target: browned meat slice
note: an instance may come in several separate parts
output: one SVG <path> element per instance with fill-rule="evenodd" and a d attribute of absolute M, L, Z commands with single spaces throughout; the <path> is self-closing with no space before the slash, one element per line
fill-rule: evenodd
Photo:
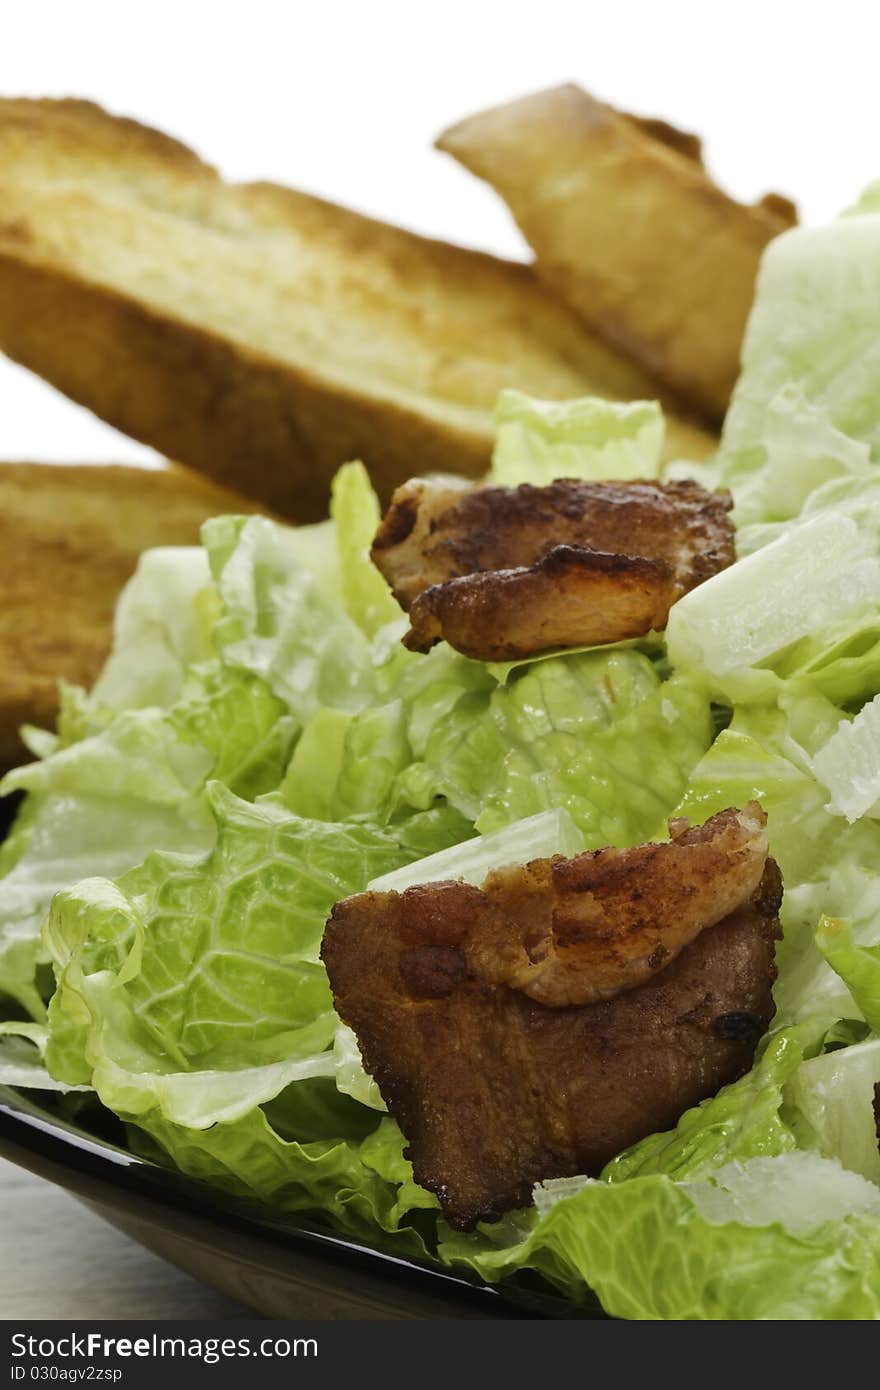
<path fill-rule="evenodd" d="M 728 565 L 735 559 L 728 494 L 709 493 L 694 483 L 557 481 L 545 487 L 479 488 L 436 484 L 416 479 L 398 489 L 373 543 L 372 557 L 410 618 L 411 628 L 404 641 L 413 650 L 427 651 L 441 637 L 469 656 L 484 660 L 512 660 L 558 646 L 593 645 L 634 637 L 664 626 L 671 604 L 684 593 Z"/>
<path fill-rule="evenodd" d="M 672 572 L 665 561 L 618 555 L 561 544 L 533 566 L 468 575 L 432 587 L 416 598 L 410 610 L 410 629 L 403 639 L 408 649 L 425 652 L 442 639 L 470 658 L 486 661 L 506 661 L 555 648 L 601 644 L 636 637 L 665 626 L 669 609 L 677 596 Z"/>
<path fill-rule="evenodd" d="M 491 874 L 481 889 L 453 882 L 424 885 L 397 893 L 362 893 L 336 904 L 321 949 L 339 1013 L 357 1035 L 365 1063 L 407 1138 L 416 1180 L 437 1194 L 449 1222 L 462 1230 L 528 1202 L 533 1184 L 551 1177 L 597 1172 L 614 1155 L 646 1135 L 673 1126 L 683 1112 L 747 1070 L 774 1010 L 771 993 L 782 884 L 775 863 L 767 857 L 763 812 L 752 802 L 743 813 L 728 810 L 694 831 L 674 822 L 671 843 L 545 860 Z"/>
<path fill-rule="evenodd" d="M 398 488 L 374 540 L 372 557 L 406 610 L 423 590 L 464 575 L 530 566 L 560 545 L 578 546 L 613 554 L 654 558 L 666 561 L 682 593 L 732 562 L 734 557 L 729 495 L 708 492 L 694 482 L 659 483 L 652 481 L 589 482 L 563 479 L 539 488 L 525 483 L 515 488 L 466 486 L 415 479 Z"/>
<path fill-rule="evenodd" d="M 492 984 L 506 984 L 549 1006 L 592 1003 L 638 986 L 669 964 L 700 932 L 726 917 L 758 889 L 768 854 L 765 814 L 756 803 L 748 803 L 743 812 L 731 810 L 716 815 L 702 827 L 689 828 L 686 821 L 672 822 L 670 843 L 652 843 L 628 849 L 607 848 L 568 859 L 547 859 L 493 873 L 487 878 L 480 896 L 495 909 L 482 915 L 466 946 L 472 971 Z"/>

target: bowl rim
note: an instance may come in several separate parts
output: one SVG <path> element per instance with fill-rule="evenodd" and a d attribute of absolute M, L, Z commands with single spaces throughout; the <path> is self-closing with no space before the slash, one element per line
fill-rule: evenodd
<path fill-rule="evenodd" d="M 145 1208 L 161 1225 L 163 1212 L 198 1220 L 201 1229 L 215 1233 L 218 1249 L 237 1237 L 246 1236 L 292 1254 L 338 1263 L 342 1277 L 347 1270 L 380 1279 L 405 1302 L 415 1294 L 449 1302 L 452 1317 L 457 1304 L 461 1315 L 507 1319 L 571 1316 L 572 1310 L 551 1297 L 544 1309 L 541 1298 L 521 1297 L 475 1280 L 318 1227 L 306 1218 L 274 1211 L 268 1204 L 231 1197 L 218 1203 L 216 1190 L 207 1183 L 141 1157 L 52 1112 L 41 1100 L 43 1093 L 0 1084 L 0 1156 L 72 1192 L 74 1196 L 123 1212 Z"/>

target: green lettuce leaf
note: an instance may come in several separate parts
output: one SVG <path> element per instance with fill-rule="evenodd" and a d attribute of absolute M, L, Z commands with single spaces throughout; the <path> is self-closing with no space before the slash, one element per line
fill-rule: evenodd
<path fill-rule="evenodd" d="M 398 779 L 401 796 L 416 806 L 428 806 L 437 795 L 445 797 L 485 833 L 546 810 L 566 809 L 590 847 L 633 844 L 662 832 L 664 821 L 681 795 L 690 771 L 712 741 L 710 704 L 701 686 L 680 680 L 663 680 L 655 664 L 636 650 L 620 649 L 559 657 L 517 669 L 505 683 L 436 698 L 428 719 L 423 708 L 417 709 L 418 727 L 410 742 L 423 745 L 418 759 Z"/>
<path fill-rule="evenodd" d="M 800 514 L 811 494 L 834 478 L 870 477 L 874 471 L 868 445 L 843 433 L 833 425 L 824 406 L 808 401 L 798 386 L 790 382 L 780 388 L 768 403 L 762 445 L 764 456 L 762 465 L 738 479 L 736 458 L 729 463 L 725 450 L 715 464 L 719 477 L 734 487 L 736 499 L 734 516 L 738 529 L 738 551 L 743 553 L 739 540 L 743 529 L 756 524 L 789 520 Z"/>
<path fill-rule="evenodd" d="M 728 1165 L 703 1182 L 676 1183 L 666 1175 L 641 1176 L 615 1185 L 587 1180 L 578 1191 L 546 1203 L 526 1234 L 504 1246 L 454 1235 L 441 1242 L 441 1255 L 449 1265 L 475 1272 L 494 1283 L 524 1269 L 536 1271 L 574 1303 L 589 1307 L 594 1293 L 610 1315 L 639 1320 L 860 1320 L 880 1317 L 880 1190 L 835 1162 L 808 1153 L 794 1152 Z"/>
<path fill-rule="evenodd" d="M 146 551 L 139 560 L 138 567 L 119 598 L 115 615 L 113 649 L 87 701 L 92 713 L 103 708 L 114 711 L 151 706 L 167 707 L 179 700 L 188 666 L 213 658 L 212 633 L 217 601 L 205 551 L 199 547 L 164 547 Z"/>
<path fill-rule="evenodd" d="M 848 986 L 863 1016 L 875 1031 L 880 1032 L 880 940 L 868 945 L 863 938 L 858 939 L 849 920 L 823 915 L 816 934 L 817 945 L 828 963 Z"/>
<path fill-rule="evenodd" d="M 412 760 L 402 701 L 372 706 L 356 715 L 329 708 L 320 709 L 305 726 L 280 790 L 285 803 L 298 814 L 336 821 L 360 818 L 383 825 L 397 807 L 396 778 Z"/>
<path fill-rule="evenodd" d="M 808 518 L 691 591 L 671 608 L 666 633 L 668 656 L 674 666 L 706 672 L 719 688 L 740 697 L 749 693 L 724 680 L 732 674 L 764 663 L 798 640 L 845 620 L 857 624 L 869 609 L 875 614 L 880 597 L 880 561 L 876 554 L 876 540 L 859 527 L 854 518 L 829 509 Z M 767 685 L 755 688 L 766 697 Z"/>
<path fill-rule="evenodd" d="M 332 485 L 331 516 L 335 524 L 342 596 L 346 611 L 369 637 L 374 636 L 383 626 L 401 619 L 401 611 L 385 580 L 370 560 L 370 549 L 381 519 L 381 508 L 362 463 L 348 463 L 338 470 Z"/>
<path fill-rule="evenodd" d="M 156 846 L 201 851 L 211 843 L 213 830 L 198 796 L 212 762 L 206 750 L 180 741 L 160 710 L 121 713 L 106 731 L 8 775 L 2 790 L 28 790 L 27 827 L 17 859 L 3 879 L 0 901 L 0 987 L 37 1019 L 44 1017 L 44 1004 L 35 980 L 36 965 L 46 958 L 40 949 L 40 927 L 54 892 L 95 871 L 111 875 L 124 872 Z"/>
<path fill-rule="evenodd" d="M 212 845 L 214 829 L 205 797 L 206 778 L 216 774 L 241 795 L 254 796 L 278 786 L 288 759 L 293 735 L 293 722 L 262 681 L 243 672 L 221 670 L 216 662 L 190 668 L 178 702 L 166 710 L 154 707 L 124 711 L 110 718 L 102 731 L 59 748 L 45 759 L 8 773 L 1 790 L 28 792 L 19 828 L 5 853 L 0 904 L 0 989 L 14 998 L 37 1019 L 44 1017 L 44 1005 L 35 981 L 36 966 L 46 958 L 40 949 L 40 929 L 54 892 L 92 874 L 113 877 L 135 866 L 154 848 L 200 853 Z"/>
<path fill-rule="evenodd" d="M 135 1150 L 228 1192 L 233 1198 L 255 1200 L 270 1204 L 276 1213 L 306 1213 L 360 1240 L 385 1246 L 400 1256 L 424 1258 L 429 1250 L 413 1218 L 419 1207 L 433 1209 L 436 1200 L 413 1184 L 410 1165 L 403 1157 L 404 1141 L 391 1120 L 379 1120 L 376 1132 L 361 1143 L 337 1138 L 304 1141 L 286 1136 L 273 1126 L 269 1107 L 256 1106 L 234 1121 L 197 1129 L 172 1124 L 159 1110 L 141 1114 L 129 1130 Z"/>
<path fill-rule="evenodd" d="M 169 724 L 183 743 L 202 747 L 211 757 L 210 774 L 212 779 L 223 783 L 240 797 L 251 800 L 278 787 L 290 758 L 296 725 L 284 706 L 261 679 L 214 662 L 190 667 L 184 682 L 180 701 L 168 711 Z"/>
<path fill-rule="evenodd" d="M 814 626 L 787 646 L 770 654 L 756 671 L 724 677 L 722 684 L 733 698 L 772 701 L 779 688 L 779 681 L 798 680 L 843 706 L 856 707 L 875 696 L 880 682 L 880 629 L 877 603 L 861 601 L 850 607 L 847 600 L 858 597 L 858 586 L 869 572 L 864 557 L 868 556 L 868 567 L 880 552 L 880 476 L 874 468 L 870 477 L 848 477 L 831 480 L 811 492 L 794 522 L 773 523 L 765 522 L 739 528 L 737 535 L 738 554 L 747 556 L 783 540 L 791 568 L 785 583 L 790 583 L 798 566 L 807 586 L 816 586 L 820 568 L 836 565 L 832 547 L 824 557 L 796 553 L 811 537 L 818 521 L 822 537 L 827 540 L 829 526 L 857 531 L 857 555 L 846 561 L 861 577 L 852 592 L 844 594 L 835 615 L 824 602 L 816 606 Z M 773 640 L 792 635 L 788 620 Z"/>
<path fill-rule="evenodd" d="M 135 572 L 122 591 L 115 607 L 113 649 L 90 692 L 59 679 L 59 710 L 55 732 L 26 725 L 21 732 L 24 743 L 35 756 L 41 759 L 75 742 L 102 732 L 118 712 L 151 707 L 168 708 L 180 700 L 191 666 L 214 658 L 213 627 L 218 615 L 218 603 L 205 551 L 199 547 L 161 547 L 142 553 Z"/>
<path fill-rule="evenodd" d="M 804 688 L 819 693 L 842 708 L 857 707 L 872 698 L 880 683 L 880 613 L 868 611 L 801 639 L 774 662 L 774 671 L 779 679 L 802 683 Z"/>
<path fill-rule="evenodd" d="M 839 1159 L 847 1169 L 880 1184 L 880 1150 L 873 1106 L 875 1087 L 880 1080 L 880 1040 L 872 1038 L 863 1042 L 826 1052 L 804 1062 L 793 1075 L 786 1088 L 786 1103 L 797 1110 L 809 1126 L 806 1139 L 825 1156 Z"/>
<path fill-rule="evenodd" d="M 44 939 L 59 982 L 50 1009 L 49 1066 L 62 1080 L 88 1080 L 112 1108 L 120 1078 L 105 1086 L 104 1070 L 132 1055 L 131 1074 L 229 1070 L 282 1064 L 326 1050 L 336 1029 L 329 988 L 318 954 L 324 924 L 334 902 L 411 857 L 391 834 L 359 825 L 303 820 L 269 800 L 250 805 L 215 782 L 207 793 L 218 833 L 216 845 L 206 858 L 155 852 L 116 883 L 89 879 L 55 896 Z"/>
<path fill-rule="evenodd" d="M 844 816 L 851 823 L 869 812 L 880 799 L 880 697 L 876 697 L 851 720 L 843 720 L 827 741 L 818 749 L 813 758 L 813 766 L 817 776 L 829 791 L 830 799 L 826 808 L 831 815 Z"/>
<path fill-rule="evenodd" d="M 50 1090 L 63 1093 L 89 1090 L 85 1087 L 72 1087 L 53 1078 L 46 1068 L 44 1060 L 48 1036 L 46 1027 L 37 1024 L 14 1021 L 0 1021 L 0 1086 L 10 1086 L 27 1089 Z"/>
<path fill-rule="evenodd" d="M 384 1112 L 387 1108 L 377 1084 L 364 1068 L 356 1036 L 348 1026 L 340 1022 L 336 1028 L 333 1051 L 336 1087 L 341 1094 L 349 1096 L 368 1108 Z"/>
<path fill-rule="evenodd" d="M 615 1182 L 662 1173 L 678 1180 L 701 1178 L 730 1161 L 785 1154 L 796 1146 L 796 1136 L 781 1115 L 785 1083 L 798 1072 L 807 1051 L 815 1051 L 820 1038 L 807 1028 L 781 1030 L 766 1040 L 751 1071 L 740 1080 L 723 1088 L 718 1094 L 684 1113 L 673 1131 L 652 1135 L 620 1154 L 607 1165 L 602 1176 L 606 1181 Z"/>
<path fill-rule="evenodd" d="M 876 390 L 880 361 L 880 335 L 872 286 L 879 275 L 880 217 L 860 216 L 841 220 L 826 227 L 795 229 L 774 240 L 763 256 L 754 305 L 743 345 L 742 370 L 724 426 L 722 445 L 723 477 L 737 495 L 747 479 L 767 466 L 767 439 L 773 440 L 773 413 L 781 393 L 795 386 L 800 409 L 808 408 L 808 429 L 815 429 L 818 409 L 837 435 L 829 436 L 826 429 L 816 447 L 841 453 L 840 435 L 866 446 L 873 464 L 880 458 L 880 411 Z"/>
<path fill-rule="evenodd" d="M 407 1210 L 437 1205 L 413 1186 L 399 1131 L 336 1086 L 337 1065 L 355 1066 L 355 1057 L 341 1058 L 332 1050 L 338 1024 L 318 951 L 325 921 L 334 902 L 415 856 L 390 830 L 302 819 L 271 798 L 249 804 L 214 782 L 207 793 L 217 826 L 216 845 L 206 857 L 155 853 L 116 882 L 89 879 L 56 895 L 45 931 L 46 947 L 57 976 L 46 1056 L 51 1075 L 66 1083 L 91 1085 L 102 1102 L 138 1130 L 140 1144 L 152 1145 L 186 1172 L 218 1183 L 230 1191 L 271 1201 L 282 1210 L 324 1212 L 360 1236 L 395 1231 Z M 422 1249 L 420 1236 L 402 1235 L 401 1246 Z M 372 1137 L 378 1123 L 384 1140 Z"/>
<path fill-rule="evenodd" d="M 782 707 L 740 707 L 696 768 L 677 812 L 698 823 L 728 806 L 741 806 L 751 798 L 759 801 L 767 813 L 770 851 L 779 864 L 785 886 L 781 916 L 785 938 L 776 948 L 779 977 L 775 989 L 779 1023 L 823 1016 L 828 1026 L 839 1018 L 860 1019 L 861 1010 L 841 975 L 830 966 L 816 945 L 815 932 L 822 915 L 850 918 L 855 939 L 863 947 L 880 942 L 880 823 L 866 818 L 850 824 L 845 818 L 828 814 L 828 789 L 814 776 L 814 755 L 843 720 L 841 712 L 822 697 L 801 691 L 787 691 Z"/>
<path fill-rule="evenodd" d="M 656 402 L 617 403 L 591 397 L 559 403 L 535 399 L 515 390 L 502 390 L 495 411 L 496 439 L 489 482 L 503 487 L 527 483 L 540 486 L 561 478 L 580 478 L 590 480 L 657 478 L 662 455 L 665 427 L 661 409 Z"/>
<path fill-rule="evenodd" d="M 371 644 L 363 630 L 344 608 L 334 522 L 299 528 L 286 527 L 259 516 L 246 518 L 220 518 L 204 524 L 203 536 L 222 611 L 214 629 L 214 638 L 225 664 L 261 677 L 299 723 L 306 723 L 322 706 L 357 712 L 371 703 L 375 685 Z"/>
<path fill-rule="evenodd" d="M 559 854 L 571 857 L 584 850 L 583 838 L 568 813 L 563 808 L 539 813 L 489 834 L 479 836 L 424 858 L 373 880 L 369 885 L 370 891 L 401 892 L 413 885 L 450 880 L 459 880 L 479 886 L 493 870 Z"/>

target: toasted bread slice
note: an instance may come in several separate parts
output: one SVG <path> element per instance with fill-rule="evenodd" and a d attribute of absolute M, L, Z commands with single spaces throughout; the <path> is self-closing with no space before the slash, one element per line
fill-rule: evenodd
<path fill-rule="evenodd" d="M 596 337 L 545 289 L 527 267 L 417 236 L 292 190 L 267 184 L 229 185 L 188 149 L 162 134 L 78 101 L 0 100 L 0 348 L 121 430 L 300 521 L 323 513 L 332 471 L 347 458 L 362 457 L 384 494 L 417 471 L 456 471 L 478 476 L 489 462 L 493 405 L 500 389 L 511 385 L 552 400 L 591 393 L 621 399 L 656 397 L 657 387 L 644 372 Z M 667 440 L 671 455 L 703 457 L 712 443 L 701 430 L 671 421 Z"/>
<path fill-rule="evenodd" d="M 726 196 L 705 171 L 698 139 L 665 124 L 618 113 L 572 84 L 545 91 L 474 116 L 445 132 L 436 143 L 500 192 L 535 252 L 538 274 L 598 333 L 715 422 L 723 417 L 739 368 L 740 349 L 761 255 L 768 241 L 797 221 L 790 201 L 772 193 L 756 206 L 745 206 Z"/>
<path fill-rule="evenodd" d="M 0 767 L 6 768 L 24 755 L 17 731 L 25 721 L 51 728 L 57 712 L 57 678 L 89 687 L 100 670 L 110 647 L 114 606 L 120 590 L 135 569 L 140 552 L 155 545 L 197 544 L 201 523 L 214 514 L 259 511 L 256 505 L 180 466 L 155 469 L 121 466 L 0 463 Z"/>

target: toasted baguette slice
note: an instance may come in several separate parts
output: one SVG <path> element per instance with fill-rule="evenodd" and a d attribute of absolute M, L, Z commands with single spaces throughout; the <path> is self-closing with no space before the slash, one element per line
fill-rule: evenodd
<path fill-rule="evenodd" d="M 703 145 L 702 138 L 694 132 L 683 130 L 660 118 L 646 117 L 622 111 L 617 111 L 618 115 L 634 124 L 642 134 L 671 148 L 684 157 L 695 162 L 700 168 L 704 168 Z"/>
<path fill-rule="evenodd" d="M 471 117 L 444 133 L 436 143 L 500 192 L 537 256 L 537 272 L 592 328 L 714 421 L 721 420 L 739 369 L 740 348 L 761 254 L 769 241 L 797 221 L 789 200 L 772 194 L 753 208 L 736 202 L 721 191 L 704 170 L 699 140 L 662 122 L 645 121 L 614 111 L 572 84 L 545 91 Z"/>
<path fill-rule="evenodd" d="M 51 728 L 57 712 L 57 678 L 89 687 L 98 673 L 110 647 L 115 600 L 143 550 L 156 545 L 197 544 L 201 523 L 214 514 L 249 512 L 260 509 L 242 497 L 178 466 L 156 469 L 120 466 L 0 463 L 0 767 L 5 769 L 24 755 L 17 730 L 25 721 Z"/>
<path fill-rule="evenodd" d="M 490 458 L 492 409 L 500 388 L 512 386 L 552 399 L 592 393 L 626 399 L 658 395 L 649 376 L 594 336 L 541 286 L 529 268 L 413 235 L 297 192 L 268 184 L 230 185 L 175 140 L 81 101 L 0 100 L 0 348 L 125 432 L 301 521 L 324 511 L 331 472 L 345 459 L 362 457 L 384 494 L 415 471 L 482 472 Z M 672 422 L 668 441 L 671 454 L 702 457 L 712 445 L 702 431 Z"/>

